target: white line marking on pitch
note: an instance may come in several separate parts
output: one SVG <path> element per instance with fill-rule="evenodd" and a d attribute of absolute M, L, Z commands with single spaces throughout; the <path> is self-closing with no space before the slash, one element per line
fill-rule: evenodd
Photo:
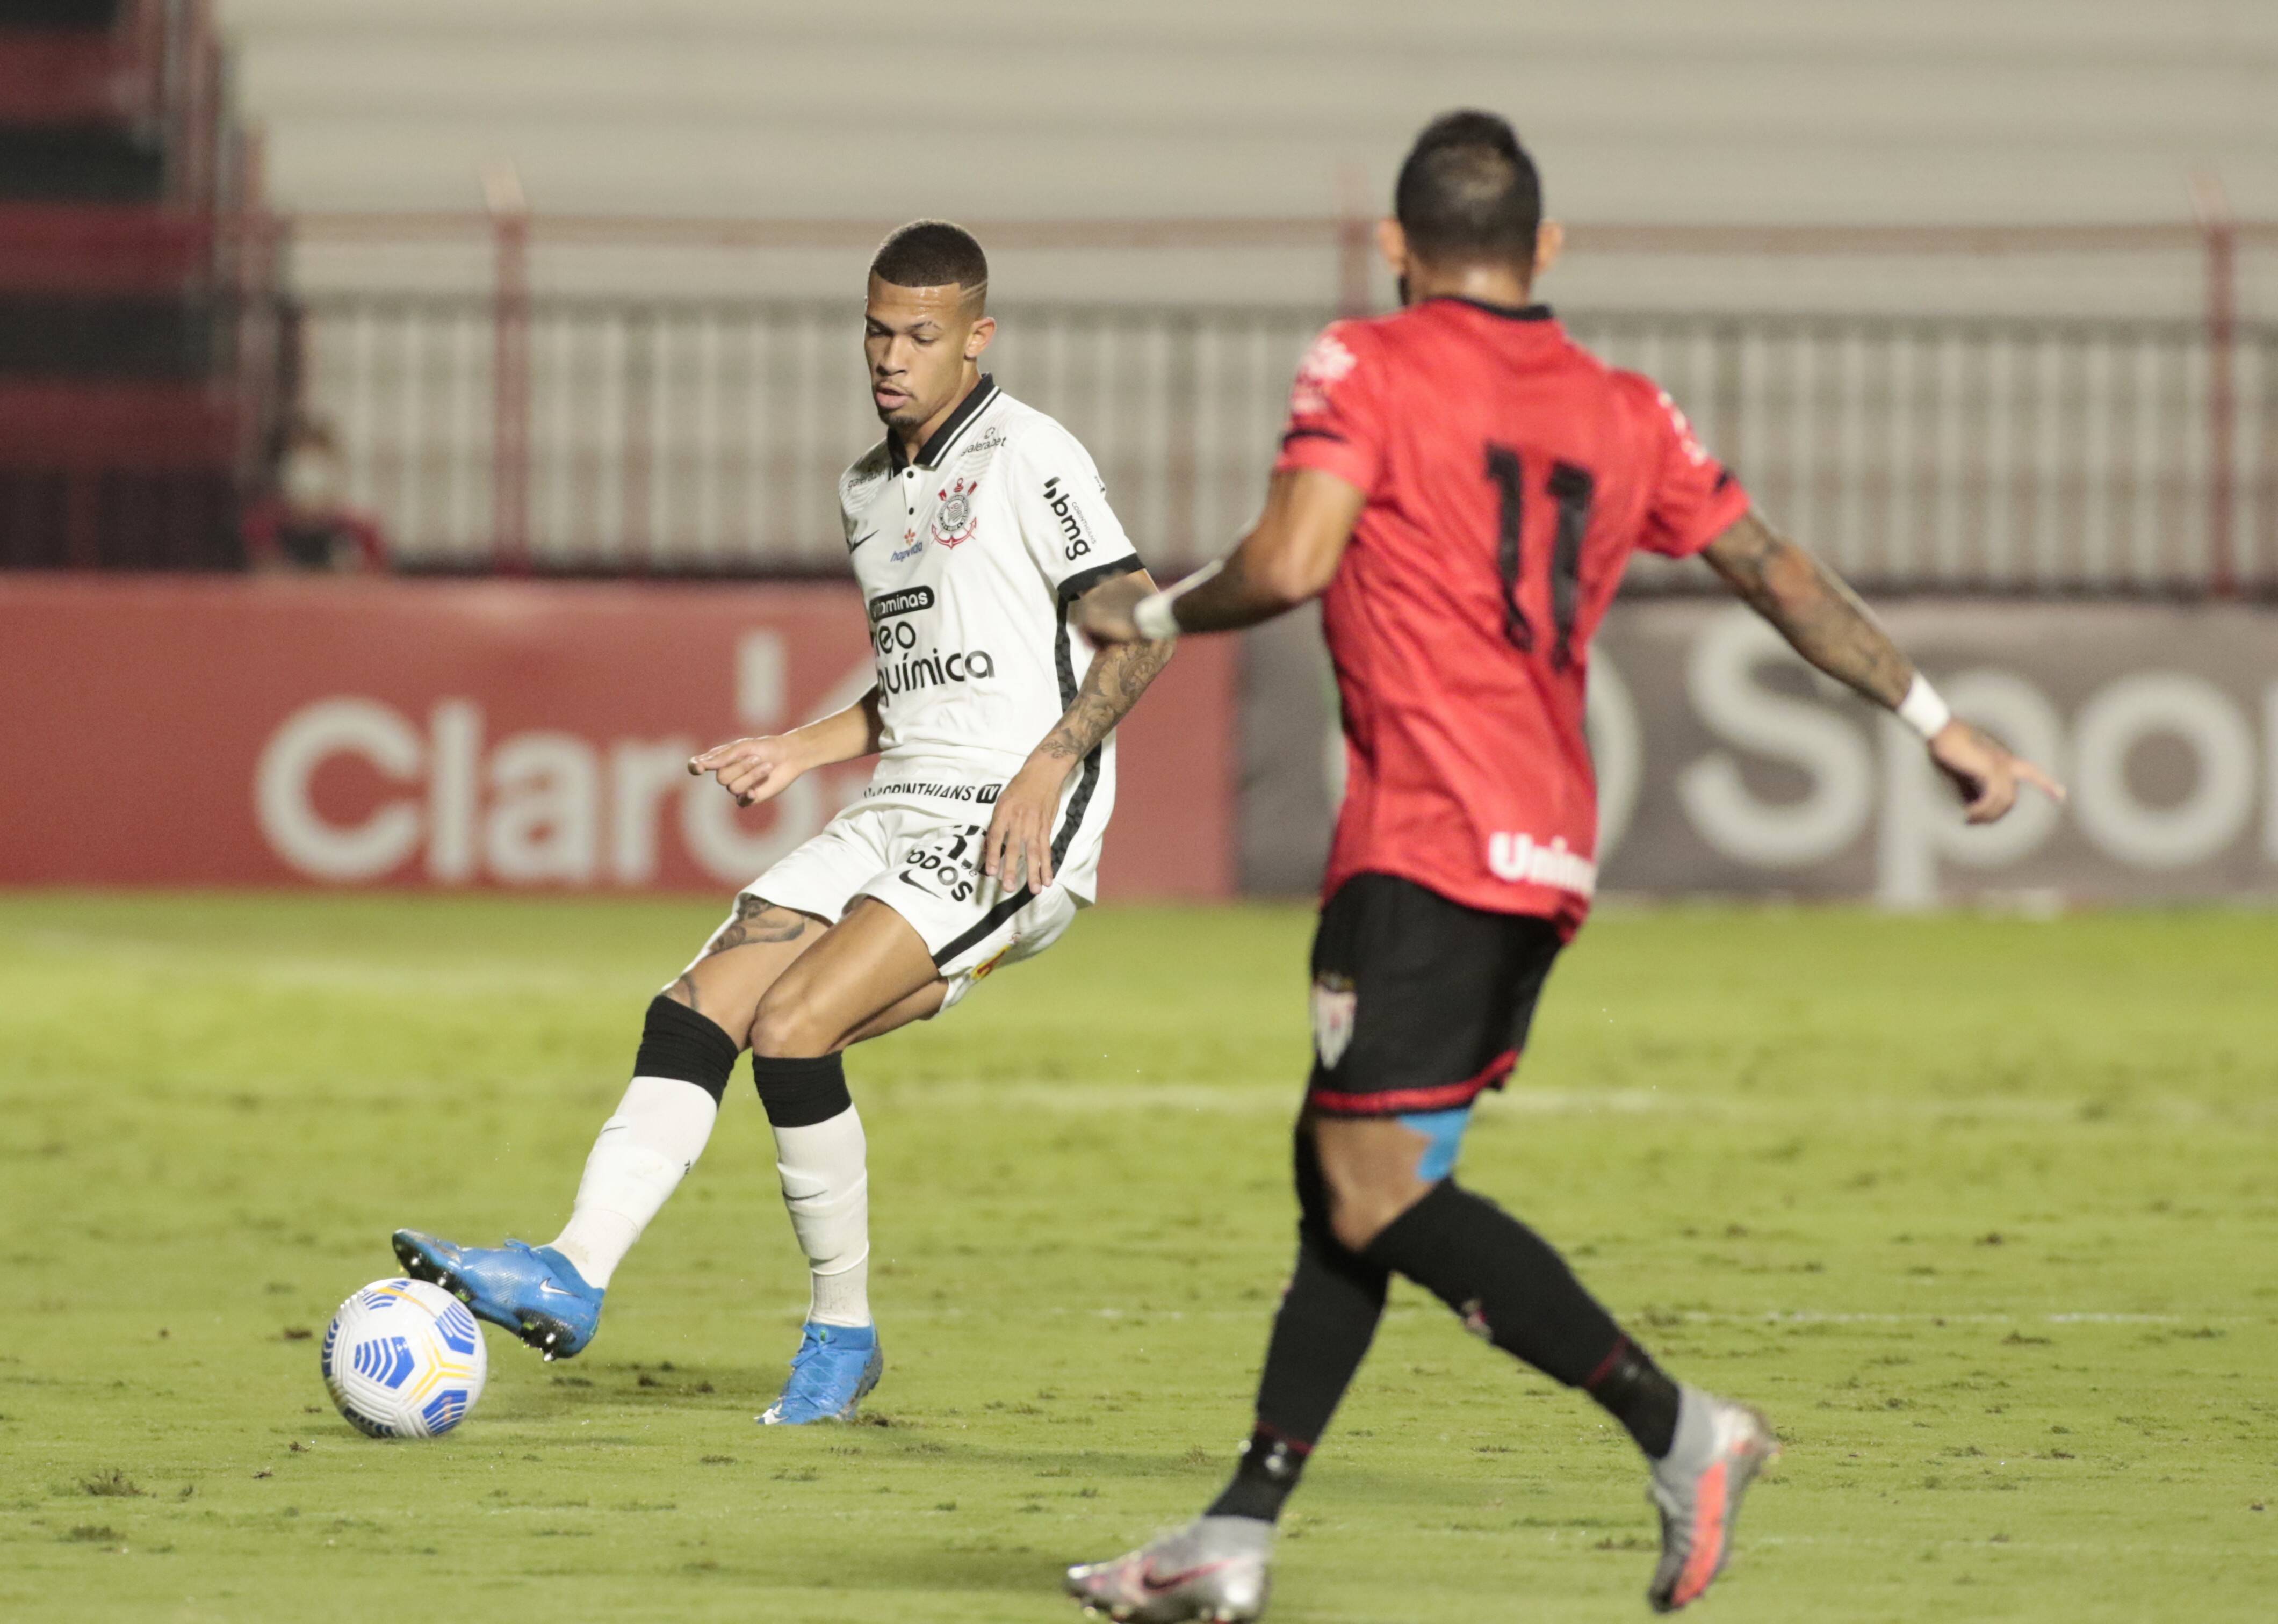
<path fill-rule="evenodd" d="M 1835 1100 L 1816 1096 L 1742 1096 L 1647 1089 L 1571 1090 L 1520 1086 L 1483 1097 L 1480 1123 L 1490 1127 L 1499 1117 L 1669 1116 L 1786 1123 L 1838 1117 L 1845 1125 L 1872 1119 L 1968 1124 L 1991 1121 L 2102 1125 L 2149 1116 L 2190 1123 L 2219 1122 L 2228 1131 L 2258 1131 L 2278 1120 L 2278 1099 L 2220 1101 L 2167 1094 L 2128 1096 L 2110 1102 L 2067 1097 Z M 1301 1082 L 1289 1081 L 1214 1083 L 1179 1080 L 947 1082 L 883 1078 L 859 1081 L 866 1097 L 897 1109 L 920 1110 L 933 1106 L 967 1110 L 1004 1109 L 1073 1115 L 1136 1112 L 1279 1117 L 1293 1115 L 1302 1097 Z"/>
<path fill-rule="evenodd" d="M 1762 1312 L 1686 1311 L 1674 1316 L 1682 1323 L 1716 1324 L 1819 1324 L 1839 1325 L 1915 1324 L 1954 1326 L 2038 1324 L 2133 1326 L 2175 1324 L 2259 1324 L 2267 1322 L 2245 1315 L 2156 1314 L 2091 1310 L 2037 1315 L 1964 1312 L 1944 1314 L 1793 1310 Z M 1052 1306 L 1036 1311 L 1048 1317 L 1081 1316 L 1105 1320 L 1267 1323 L 1273 1310 L 1263 1303 L 1253 1309 L 1192 1310 L 1103 1306 L 1089 1308 Z M 972 1317 L 967 1310 L 955 1308 L 915 1308 L 896 1310 L 896 1318 L 954 1321 Z M 1385 1311 L 1387 1319 L 1443 1318 L 1443 1311 L 1427 1305 L 1395 1305 Z M 784 1309 L 786 1315 L 804 1312 L 804 1302 Z"/>

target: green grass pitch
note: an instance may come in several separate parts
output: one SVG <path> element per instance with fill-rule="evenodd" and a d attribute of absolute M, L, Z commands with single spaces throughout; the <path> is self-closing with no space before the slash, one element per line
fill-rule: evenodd
<path fill-rule="evenodd" d="M 706 903 L 17 896 L 0 903 L 0 1618 L 122 1620 L 371 1619 L 412 1610 L 559 1619 L 1020 1622 L 1074 1617 L 1054 1591 L 1058 1565 L 1119 1550 L 1203 1504 L 1237 1443 L 1291 1237 L 1285 1126 L 1305 1052 L 1302 910 L 1098 911 L 1049 957 L 998 977 L 949 1018 L 859 1051 L 850 1068 L 872 1135 L 876 1300 L 891 1364 L 867 1426 L 763 1432 L 751 1420 L 778 1384 L 806 1296 L 755 1102 L 740 1079 L 707 1158 L 619 1276 L 600 1338 L 584 1358 L 551 1366 L 493 1331 L 490 1391 L 466 1426 L 432 1445 L 369 1443 L 331 1412 L 309 1338 L 350 1289 L 393 1271 L 387 1231 L 409 1222 L 469 1239 L 550 1236 L 627 1067 L 642 1007 L 722 911 Z M 1557 971 L 1519 1079 L 1481 1108 L 1463 1173 L 1559 1242 L 1601 1294 L 1679 1373 L 1763 1404 L 1789 1445 L 1742 1525 L 1738 1559 L 1702 1616 L 1764 1621 L 2267 1620 L 2278 1613 L 2278 922 L 2213 911 L 2024 920 L 1692 908 L 1607 912 Z M 1476 1342 L 1406 1286 L 1287 1524 L 1274 1616 L 1286 1624 L 1639 1619 L 1655 1534 L 1637 1461 L 1592 1407 Z"/>

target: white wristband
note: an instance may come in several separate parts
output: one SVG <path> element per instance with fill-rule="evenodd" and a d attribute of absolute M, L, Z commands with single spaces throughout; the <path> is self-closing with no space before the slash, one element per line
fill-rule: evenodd
<path fill-rule="evenodd" d="M 1181 630 L 1173 607 L 1177 599 L 1218 576 L 1223 568 L 1223 560 L 1214 560 L 1196 570 L 1173 587 L 1155 592 L 1135 603 L 1132 610 L 1134 625 L 1143 637 L 1150 642 L 1174 641 Z"/>
<path fill-rule="evenodd" d="M 1915 676 L 1907 694 L 1896 708 L 1896 714 L 1926 741 L 1932 739 L 1953 719 L 1952 710 L 1924 677 L 1918 673 Z"/>
<path fill-rule="evenodd" d="M 1150 642 L 1165 642 L 1175 639 L 1181 630 L 1173 608 L 1173 596 L 1170 591 L 1158 591 L 1141 599 L 1133 606 L 1133 623 L 1142 637 Z"/>

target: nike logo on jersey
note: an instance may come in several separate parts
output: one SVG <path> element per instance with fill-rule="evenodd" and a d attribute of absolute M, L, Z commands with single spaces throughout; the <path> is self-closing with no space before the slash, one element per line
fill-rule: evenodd
<path fill-rule="evenodd" d="M 848 543 L 848 552 L 852 553 L 868 540 L 874 538 L 878 532 L 875 530 L 858 538 L 854 538 Z"/>

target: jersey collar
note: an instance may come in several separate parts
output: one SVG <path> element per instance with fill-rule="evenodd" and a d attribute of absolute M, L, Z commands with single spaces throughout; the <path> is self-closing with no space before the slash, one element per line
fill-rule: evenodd
<path fill-rule="evenodd" d="M 916 460 L 918 465 L 930 469 L 937 467 L 977 416 L 997 397 L 998 392 L 991 375 L 982 373 L 975 387 L 921 446 Z M 886 438 L 891 469 L 898 473 L 910 465 L 898 436 L 890 431 Z"/>
<path fill-rule="evenodd" d="M 1445 294 L 1433 296 L 1424 302 L 1450 302 L 1464 305 L 1507 320 L 1528 322 L 1546 322 L 1553 319 L 1552 308 L 1546 303 L 1535 303 L 1522 307 L 1501 304 L 1460 295 Z"/>

